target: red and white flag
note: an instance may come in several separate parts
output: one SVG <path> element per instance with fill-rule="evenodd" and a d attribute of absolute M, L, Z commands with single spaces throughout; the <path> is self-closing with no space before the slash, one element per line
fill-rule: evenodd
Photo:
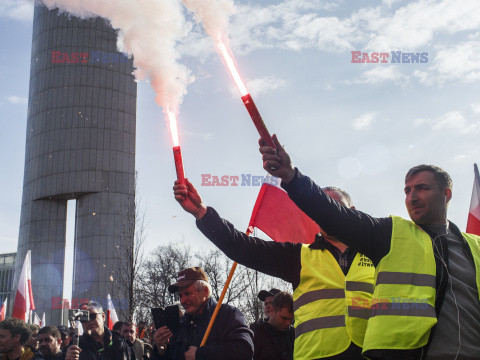
<path fill-rule="evenodd" d="M 28 250 L 25 259 L 20 276 L 14 303 L 13 312 L 12 317 L 23 320 L 28 323 L 30 312 L 31 310 L 35 310 L 35 308 L 32 291 L 31 278 L 31 252 L 32 251 Z"/>
<path fill-rule="evenodd" d="M 257 228 L 261 230 L 274 240 L 278 242 L 284 242 L 303 243 L 308 244 L 313 242 L 316 234 L 320 232 L 320 227 L 301 210 L 295 204 L 284 190 L 278 186 L 271 184 L 275 182 L 273 180 L 272 183 L 264 182 L 261 187 L 255 204 L 249 224 L 249 232 L 253 232 L 253 228 Z M 280 183 L 279 179 L 276 180 Z"/>
<path fill-rule="evenodd" d="M 4 302 L 3 303 L 0 307 L 0 321 L 3 321 L 6 317 L 7 306 L 7 302 L 8 298 L 5 298 Z"/>
<path fill-rule="evenodd" d="M 113 304 L 110 294 L 108 294 L 107 297 L 107 327 L 111 330 L 113 329 L 113 325 L 117 322 L 119 321 L 118 317 Z"/>
<path fill-rule="evenodd" d="M 480 235 L 480 177 L 478 168 L 476 163 L 474 165 L 474 182 L 469 213 L 468 218 L 466 232 L 473 234 Z"/>

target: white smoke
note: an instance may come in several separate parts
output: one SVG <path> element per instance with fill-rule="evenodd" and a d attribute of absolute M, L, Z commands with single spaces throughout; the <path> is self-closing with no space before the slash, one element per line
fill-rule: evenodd
<path fill-rule="evenodd" d="M 203 25 L 205 32 L 213 38 L 215 43 L 220 36 L 224 42 L 228 37 L 228 25 L 230 16 L 235 13 L 235 9 L 233 0 L 182 0 L 183 3 L 188 10 L 193 13 L 195 20 Z"/>
<path fill-rule="evenodd" d="M 179 106 L 186 92 L 187 85 L 193 81 L 193 77 L 187 67 L 179 63 L 180 55 L 175 47 L 177 43 L 186 37 L 189 32 L 189 25 L 185 20 L 180 3 L 176 0 L 41 0 L 50 9 L 59 8 L 62 12 L 66 12 L 83 19 L 98 16 L 108 19 L 114 29 L 119 29 L 119 33 L 117 45 L 119 50 L 134 56 L 135 75 L 138 80 L 149 78 L 156 95 L 156 102 L 163 108 L 164 114 L 169 109 L 178 112 Z"/>

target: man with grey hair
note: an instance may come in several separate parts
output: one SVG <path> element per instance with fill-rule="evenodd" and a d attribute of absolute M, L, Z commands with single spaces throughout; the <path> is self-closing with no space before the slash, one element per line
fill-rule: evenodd
<path fill-rule="evenodd" d="M 91 301 L 81 307 L 82 310 L 88 310 L 88 319 L 82 322 L 84 334 L 79 338 L 79 346 L 72 345 L 67 349 L 65 360 L 135 360 L 135 355 L 131 347 L 123 337 L 116 333 L 111 331 L 105 325 L 105 314 L 102 306 L 97 302 Z"/>
<path fill-rule="evenodd" d="M 335 235 L 340 241 L 355 247 L 369 257 L 376 267 L 374 296 L 364 342 L 364 355 L 370 359 L 410 360 L 479 359 L 480 350 L 480 236 L 461 232 L 456 225 L 447 219 L 447 209 L 452 196 L 452 181 L 447 172 L 437 166 L 421 164 L 410 169 L 405 178 L 405 204 L 411 221 L 395 216 L 377 218 L 353 209 L 339 208 L 319 186 L 293 166 L 290 157 L 274 135 L 275 149 L 260 140 L 260 150 L 265 171 L 282 179 L 282 186 L 297 205 L 330 234 Z"/>
<path fill-rule="evenodd" d="M 175 335 L 165 326 L 158 328 L 154 335 L 155 346 L 150 358 L 155 359 L 181 360 L 222 359 L 244 360 L 253 359 L 253 334 L 246 324 L 243 314 L 236 308 L 226 304 L 222 304 L 207 341 L 203 347 L 199 347 L 215 308 L 216 303 L 212 296 L 212 290 L 207 276 L 201 267 L 192 267 L 179 272 L 176 283 L 169 286 L 169 292 L 178 294 L 181 304 L 185 310 L 185 314 L 181 320 L 180 328 Z"/>
<path fill-rule="evenodd" d="M 213 208 L 204 205 L 195 187 L 186 178 L 186 186 L 175 182 L 174 193 L 176 199 L 184 209 L 197 219 L 196 223 L 201 232 L 231 259 L 245 266 L 291 283 L 294 290 L 293 297 L 294 301 L 295 331 L 294 359 L 303 359 L 360 360 L 362 347 L 373 289 L 374 267 L 368 258 L 322 231 L 313 239 L 305 239 L 310 245 L 295 243 L 281 243 L 248 236 L 234 228 L 232 224 L 221 218 Z M 343 209 L 353 208 L 349 195 L 341 189 L 330 187 L 326 189 L 336 206 Z M 278 219 L 278 221 L 286 221 L 289 219 Z"/>

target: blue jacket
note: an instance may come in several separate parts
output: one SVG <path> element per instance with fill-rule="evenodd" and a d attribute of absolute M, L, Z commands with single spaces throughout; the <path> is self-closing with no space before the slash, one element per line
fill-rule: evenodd
<path fill-rule="evenodd" d="M 253 334 L 246 324 L 243 314 L 236 308 L 226 304 L 222 304 L 205 346 L 197 349 L 196 354 L 196 360 L 223 360 L 227 357 L 231 360 L 251 360 L 253 357 Z M 174 334 L 170 341 L 164 356 L 159 355 L 155 346 L 151 356 L 151 360 L 183 360 L 185 352 L 192 346 L 199 347 L 211 317 L 215 309 L 216 303 L 214 299 L 210 296 L 202 314 L 196 316 L 184 315 L 181 320 L 180 328 L 177 334 Z"/>

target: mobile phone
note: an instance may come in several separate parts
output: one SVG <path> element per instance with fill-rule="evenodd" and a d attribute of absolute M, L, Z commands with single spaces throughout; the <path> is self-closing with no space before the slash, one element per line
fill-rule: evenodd
<path fill-rule="evenodd" d="M 180 314 L 178 305 L 174 305 L 172 306 L 168 306 L 164 308 L 151 308 L 152 315 L 156 330 L 163 326 L 167 326 L 172 333 L 176 333 L 179 329 L 180 325 Z"/>

